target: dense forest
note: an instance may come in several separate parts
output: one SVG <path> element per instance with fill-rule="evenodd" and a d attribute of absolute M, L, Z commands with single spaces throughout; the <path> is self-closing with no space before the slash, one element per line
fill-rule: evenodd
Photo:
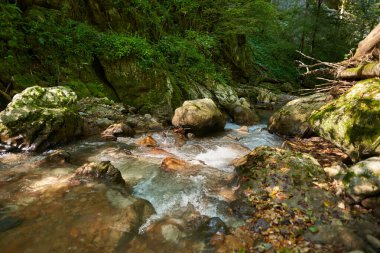
<path fill-rule="evenodd" d="M 0 253 L 74 252 L 129 253 L 276 253 L 336 253 L 380 253 L 380 0 L 0 0 Z"/>
<path fill-rule="evenodd" d="M 93 96 L 105 96 L 139 108 L 143 112 L 157 112 L 167 117 L 185 100 L 201 97 L 216 85 L 237 86 L 241 84 L 268 88 L 276 92 L 292 92 L 301 86 L 312 86 L 313 82 L 301 79 L 295 61 L 303 57 L 296 50 L 323 61 L 336 62 L 348 57 L 359 41 L 376 25 L 379 14 L 378 1 L 269 1 L 262 0 L 250 1 L 189 1 L 185 0 L 171 1 L 108 1 L 1 1 L 1 53 L 0 86 L 2 91 L 12 95 L 32 85 L 50 86 L 63 85 L 73 88 L 80 97 Z"/>

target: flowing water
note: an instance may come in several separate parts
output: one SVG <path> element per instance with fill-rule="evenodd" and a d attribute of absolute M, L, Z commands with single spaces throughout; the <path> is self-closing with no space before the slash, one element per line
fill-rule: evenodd
<path fill-rule="evenodd" d="M 281 144 L 281 139 L 267 132 L 264 123 L 249 127 L 249 133 L 238 131 L 239 126 L 228 123 L 223 133 L 208 138 L 195 138 L 181 143 L 171 131 L 154 133 L 151 136 L 159 143 L 157 148 L 141 147 L 135 144 L 137 138 L 120 138 L 116 141 L 106 141 L 95 139 L 83 140 L 62 148 L 70 154 L 70 163 L 59 160 L 52 161 L 47 158 L 51 151 L 39 155 L 19 154 L 4 154 L 0 156 L 0 252 L 182 252 L 213 252 L 205 245 L 207 234 L 200 231 L 197 225 L 212 217 L 218 217 L 229 226 L 238 226 L 242 221 L 232 216 L 227 204 L 235 199 L 234 192 L 237 188 L 234 171 L 231 165 L 232 160 L 248 153 L 250 149 L 261 145 L 277 146 Z M 71 178 L 75 169 L 87 162 L 99 162 L 108 160 L 121 171 L 123 178 L 128 182 L 132 195 L 101 183 L 73 184 Z M 191 169 L 177 172 L 167 172 L 160 168 L 162 160 L 169 156 L 186 161 Z M 141 199 L 147 200 L 154 206 L 155 214 L 151 215 L 147 203 Z M 146 213 L 147 220 L 140 218 Z M 221 221 L 212 218 L 209 222 Z"/>

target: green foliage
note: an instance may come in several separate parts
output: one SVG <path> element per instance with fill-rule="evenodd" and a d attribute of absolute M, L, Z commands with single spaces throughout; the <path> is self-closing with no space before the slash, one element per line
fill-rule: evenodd
<path fill-rule="evenodd" d="M 97 42 L 96 53 L 103 57 L 107 58 L 109 60 L 117 60 L 121 59 L 125 57 L 133 57 L 138 59 L 148 64 L 153 63 L 154 59 L 154 50 L 150 44 L 144 38 L 133 36 L 128 36 L 123 34 L 111 32 L 105 33 L 99 33 Z"/>
<path fill-rule="evenodd" d="M 219 42 L 216 38 L 216 37 L 211 35 L 207 33 L 202 33 L 195 31 L 191 30 L 187 30 L 189 31 L 186 31 L 186 39 L 192 42 L 197 47 L 200 52 L 206 56 L 210 57 L 218 53 L 218 48 L 220 47 Z"/>
<path fill-rule="evenodd" d="M 162 54 L 163 58 L 171 67 L 173 71 L 178 69 L 185 73 L 192 75 L 192 79 L 204 81 L 207 76 L 209 76 L 221 82 L 226 82 L 222 72 L 217 73 L 217 67 L 208 56 L 211 56 L 214 48 L 215 42 L 211 36 L 198 34 L 190 30 L 187 34 L 187 38 L 176 36 L 164 36 L 159 42 L 157 46 L 158 51 Z"/>
<path fill-rule="evenodd" d="M 74 61 L 83 64 L 87 64 L 91 62 L 93 58 L 93 53 L 96 43 L 97 35 L 97 31 L 87 24 L 74 21 L 70 19 L 62 19 L 60 11 L 51 10 L 47 11 L 41 8 L 35 8 L 29 11 L 27 19 L 28 23 L 25 26 L 27 34 L 39 56 L 45 66 L 50 66 L 70 63 Z"/>
<path fill-rule="evenodd" d="M 105 81 L 94 75 L 94 59 L 113 61 L 125 60 L 137 62 L 143 70 L 161 69 L 177 80 L 176 85 L 184 85 L 191 81 L 205 84 L 214 81 L 232 84 L 246 80 L 252 84 L 262 77 L 295 83 L 298 75 L 294 62 L 299 56 L 294 52 L 298 49 L 321 60 L 336 61 L 342 58 L 373 26 L 380 11 L 376 0 L 348 1 L 343 15 L 338 9 L 340 5 L 326 1 L 320 7 L 315 0 L 303 5 L 300 1 L 234 0 L 162 0 L 158 1 L 140 0 L 106 0 L 98 2 L 100 12 L 91 17 L 83 13 L 85 6 L 82 1 L 54 1 L 48 6 L 37 3 L 23 3 L 24 14 L 15 4 L 0 0 L 0 83 L 14 82 L 21 87 L 29 85 L 26 79 L 44 81 L 53 85 L 64 83 L 70 80 L 79 80 L 72 84 L 84 93 L 95 92 L 87 87 L 89 84 Z M 86 87 L 82 89 L 84 82 Z"/>
<path fill-rule="evenodd" d="M 258 65 L 263 69 L 264 75 L 268 75 L 280 80 L 287 80 L 291 81 L 296 79 L 298 74 L 295 66 L 294 59 L 297 57 L 295 53 L 296 48 L 290 43 L 273 38 L 266 38 L 266 39 L 254 37 L 253 36 L 249 38 L 249 44 L 252 49 L 254 62 Z"/>
<path fill-rule="evenodd" d="M 302 4 L 298 1 L 288 1 L 289 5 L 285 8 L 280 4 L 281 9 L 280 16 L 281 23 L 283 30 L 281 37 L 283 41 L 288 41 L 301 51 L 323 61 L 336 62 L 342 60 L 346 57 L 350 50 L 356 48 L 358 42 L 377 24 L 380 13 L 379 4 L 377 0 L 349 0 L 342 3 L 342 1 L 334 1 L 334 5 L 331 1 L 322 1 L 322 5 L 318 5 L 318 1 L 307 1 L 307 4 Z"/>
<path fill-rule="evenodd" d="M 277 17 L 278 13 L 274 5 L 264 0 L 249 1 L 235 0 L 229 2 L 226 9 L 221 13 L 221 21 L 217 29 L 218 32 L 226 35 L 231 34 L 264 34 L 268 32 L 272 32 L 278 29 Z"/>
<path fill-rule="evenodd" d="M 7 42 L 6 46 L 10 47 L 11 48 L 16 48 L 19 43 L 19 37 L 22 37 L 22 32 L 20 31 L 19 30 L 21 14 L 21 10 L 15 5 L 11 4 L 0 4 L 0 39 L 2 40 L 6 40 Z"/>

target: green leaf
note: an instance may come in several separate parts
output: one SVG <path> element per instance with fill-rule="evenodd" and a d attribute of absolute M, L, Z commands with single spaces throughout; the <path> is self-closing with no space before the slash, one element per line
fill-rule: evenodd
<path fill-rule="evenodd" d="M 317 226 L 310 226 L 308 229 L 310 232 L 315 233 L 319 232 L 319 230 Z"/>

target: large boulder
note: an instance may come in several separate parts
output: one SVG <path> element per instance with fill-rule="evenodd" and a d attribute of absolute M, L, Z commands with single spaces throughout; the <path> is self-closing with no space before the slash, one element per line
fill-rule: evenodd
<path fill-rule="evenodd" d="M 315 110 L 317 110 L 325 104 L 330 98 L 330 96 L 323 94 L 317 94 L 305 97 L 304 97 L 290 101 L 284 106 L 272 115 L 272 116 L 269 120 L 268 127 L 269 131 L 280 135 L 293 136 L 303 136 L 309 131 L 310 127 L 308 120 L 311 114 Z"/>
<path fill-rule="evenodd" d="M 214 83 L 210 84 L 212 85 L 208 85 L 210 90 L 212 91 L 216 98 L 218 103 L 229 115 L 235 123 L 242 125 L 251 125 L 260 121 L 259 117 L 254 108 L 253 109 L 248 101 L 244 98 L 239 98 L 235 90 L 234 90 L 229 86 L 224 84 Z"/>
<path fill-rule="evenodd" d="M 162 124 L 155 118 L 148 115 L 144 116 L 135 114 L 136 108 L 116 102 L 107 98 L 102 98 L 89 97 L 79 100 L 78 103 L 80 108 L 79 112 L 84 121 L 84 136 L 99 135 L 111 126 L 115 124 L 123 124 L 128 128 L 127 132 L 124 126 L 124 134 L 128 136 L 133 135 L 133 131 L 144 131 L 162 128 Z M 108 131 L 113 132 L 112 127 Z M 111 135 L 115 135 L 115 133 L 111 133 Z"/>
<path fill-rule="evenodd" d="M 172 119 L 172 124 L 177 127 L 190 128 L 190 131 L 194 132 L 198 134 L 204 134 L 213 131 L 223 130 L 226 122 L 224 115 L 222 113 L 211 99 L 201 99 L 195 100 L 185 101 L 182 106 L 176 109 L 174 115 Z"/>
<path fill-rule="evenodd" d="M 236 102 L 227 108 L 229 108 L 229 112 L 233 120 L 236 124 L 243 125 L 251 125 L 255 123 L 258 123 L 260 119 L 254 108 L 251 108 L 250 104 L 243 98 L 241 98 Z"/>
<path fill-rule="evenodd" d="M 364 157 L 380 155 L 380 79 L 367 79 L 369 80 L 360 81 L 345 94 L 338 99 L 327 104 L 311 115 L 310 119 L 310 123 L 314 131 L 324 138 L 331 141 L 346 152 L 354 160 Z"/>
<path fill-rule="evenodd" d="M 77 112 L 77 96 L 73 91 L 65 87 L 56 87 L 46 88 L 35 86 L 25 89 L 22 93 L 15 95 L 12 101 L 5 110 L 0 113 L 0 149 L 18 149 L 34 151 L 40 151 L 52 146 L 70 141 L 73 137 L 81 134 L 82 130 L 82 122 L 81 118 Z"/>
<path fill-rule="evenodd" d="M 239 197 L 231 208 L 235 214 L 245 219 L 244 231 L 250 231 L 255 236 L 259 235 L 263 236 L 262 241 L 266 242 L 275 251 L 285 247 L 292 248 L 299 245 L 296 238 L 302 238 L 302 234 L 309 230 L 315 232 L 317 223 L 330 224 L 332 220 L 343 216 L 344 212 L 337 206 L 340 201 L 336 194 L 328 191 L 328 179 L 322 168 L 314 158 L 306 154 L 278 148 L 261 146 L 253 150 L 247 155 L 234 161 L 238 177 L 239 187 L 238 191 Z M 318 251 L 313 244 L 308 244 L 312 252 Z M 323 248 L 322 252 L 331 252 L 331 250 Z M 256 244 L 255 249 L 266 245 Z"/>
<path fill-rule="evenodd" d="M 316 180 L 323 181 L 327 179 L 322 168 L 319 164 L 316 159 L 307 154 L 276 148 L 263 146 L 255 149 L 245 156 L 241 158 L 234 160 L 233 164 L 239 176 L 246 179 L 242 182 L 240 190 L 243 191 L 250 188 L 254 194 L 261 195 L 269 195 L 274 199 L 280 202 L 284 202 L 292 207 L 304 209 L 306 207 L 302 203 L 306 195 L 308 200 L 307 206 L 317 212 L 323 212 L 323 206 L 322 199 L 331 197 L 328 193 L 322 190 L 311 187 Z"/>

